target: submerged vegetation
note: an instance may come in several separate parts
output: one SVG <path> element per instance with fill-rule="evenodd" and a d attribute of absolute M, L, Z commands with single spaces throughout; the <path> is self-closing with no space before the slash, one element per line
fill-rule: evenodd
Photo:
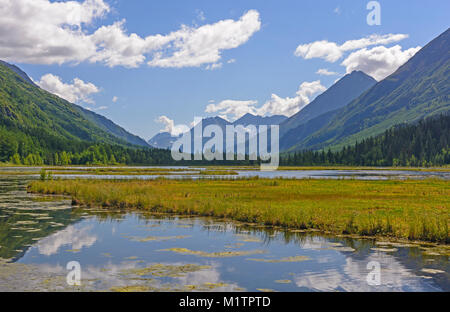
<path fill-rule="evenodd" d="M 262 179 L 258 178 L 236 179 L 192 179 L 175 180 L 159 178 L 151 181 L 137 180 L 122 181 L 118 180 L 99 181 L 83 180 L 33 181 L 29 186 L 29 191 L 44 194 L 63 194 L 72 196 L 73 203 L 107 208 L 138 209 L 154 212 L 162 212 L 227 218 L 245 222 L 304 230 L 316 230 L 336 234 L 354 234 L 364 236 L 379 236 L 444 243 L 449 243 L 450 199 L 450 190 L 448 181 L 438 179 L 369 181 L 353 180 L 326 180 Z"/>

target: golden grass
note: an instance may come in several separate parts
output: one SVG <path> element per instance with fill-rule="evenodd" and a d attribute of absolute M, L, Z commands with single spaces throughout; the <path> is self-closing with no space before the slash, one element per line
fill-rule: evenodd
<path fill-rule="evenodd" d="M 40 172 L 28 170 L 21 171 L 16 168 L 12 168 L 12 170 L 4 170 L 0 171 L 0 175 L 34 175 L 43 173 L 54 175 L 115 175 L 119 176 L 123 175 L 127 175 L 131 176 L 138 175 L 156 176 L 163 175 L 181 175 L 185 176 L 200 175 L 238 175 L 236 171 L 228 169 L 223 169 L 219 170 L 206 167 L 204 170 L 188 168 L 162 168 L 164 167 L 153 168 L 119 167 L 121 168 L 109 167 L 100 168 L 90 167 L 62 167 L 43 167 Z"/>
<path fill-rule="evenodd" d="M 103 180 L 99 181 L 87 180 L 35 181 L 30 184 L 28 191 L 45 194 L 63 194 L 72 196 L 74 203 L 96 206 L 130 209 L 141 209 L 150 211 L 221 217 L 246 222 L 300 229 L 314 229 L 339 234 L 354 234 L 368 236 L 378 235 L 399 238 L 445 243 L 449 243 L 450 191 L 449 182 L 441 179 L 368 181 L 356 180 L 268 179 L 248 178 L 246 179 L 217 179 L 181 180 L 159 179 L 149 181 L 141 180 Z"/>

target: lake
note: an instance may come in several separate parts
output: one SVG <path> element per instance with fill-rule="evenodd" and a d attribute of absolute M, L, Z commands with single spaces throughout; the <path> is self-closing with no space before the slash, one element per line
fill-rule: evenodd
<path fill-rule="evenodd" d="M 232 170 L 236 172 L 236 175 L 226 175 L 225 178 L 242 177 L 252 177 L 257 176 L 263 178 L 286 178 L 303 179 L 307 178 L 320 179 L 350 179 L 373 180 L 384 180 L 392 178 L 399 179 L 420 179 L 433 177 L 450 180 L 450 171 L 441 170 L 394 170 L 386 168 L 382 168 L 375 170 L 363 170 L 359 169 L 351 170 L 347 169 L 339 170 L 284 170 L 270 171 L 250 170 L 244 170 L 239 168 L 227 167 L 227 170 Z M 187 171 L 172 172 L 171 175 L 148 175 L 144 174 L 138 175 L 135 174 L 131 175 L 122 174 L 118 175 L 76 173 L 53 174 L 54 177 L 71 179 L 76 178 L 103 179 L 154 179 L 161 176 L 169 178 L 181 178 L 185 177 L 189 170 L 193 170 L 194 167 L 174 166 L 170 167 L 141 167 L 137 166 L 135 167 L 112 167 L 110 168 L 145 169 L 154 168 L 183 170 Z M 28 172 L 28 177 L 33 178 L 38 178 L 42 167 L 0 167 L 0 174 L 7 175 L 7 173 Z M 57 170 L 63 170 L 72 169 L 76 170 L 99 169 L 106 169 L 109 167 L 86 167 L 82 166 L 74 167 L 67 166 Z M 189 177 L 194 179 L 199 177 L 204 178 L 209 176 L 194 174 L 191 171 Z M 206 170 L 203 166 L 194 168 L 199 171 Z M 214 175 L 215 178 L 221 175 Z M 50 172 L 56 170 L 49 170 Z"/>
<path fill-rule="evenodd" d="M 72 207 L 69 199 L 58 196 L 46 196 L 27 194 L 25 185 L 36 175 L 22 176 L 0 176 L 0 291 L 29 291 L 90 290 L 194 291 L 450 291 L 450 268 L 447 254 L 429 244 L 399 243 L 291 230 L 274 227 L 266 227 L 212 218 L 188 217 L 138 212 L 108 211 L 95 208 Z M 66 281 L 68 262 L 77 261 L 81 268 L 81 286 L 69 286 Z M 360 171 L 360 178 L 385 178 L 396 174 L 386 169 L 386 173 Z M 403 176 L 415 175 L 419 178 L 431 175 L 444 175 L 447 179 L 446 173 L 412 171 L 399 173 Z M 310 177 L 339 177 L 341 172 L 315 171 Z M 285 172 L 292 177 L 304 177 L 304 171 Z M 246 171 L 248 174 L 263 173 Z"/>

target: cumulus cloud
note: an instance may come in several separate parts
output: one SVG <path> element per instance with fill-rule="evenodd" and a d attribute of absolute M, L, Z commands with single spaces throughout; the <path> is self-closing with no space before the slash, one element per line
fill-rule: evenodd
<path fill-rule="evenodd" d="M 420 50 L 421 47 L 411 48 L 403 51 L 401 46 L 397 45 L 389 48 L 382 46 L 375 47 L 371 49 L 367 49 L 365 48 L 352 53 L 340 64 L 346 67 L 346 72 L 350 73 L 355 70 L 360 70 L 370 75 L 379 81 L 385 78 L 391 74 L 399 67 L 405 63 Z"/>
<path fill-rule="evenodd" d="M 206 69 L 209 70 L 213 70 L 222 68 L 223 64 L 221 63 L 213 63 L 215 64 L 210 64 L 206 66 Z"/>
<path fill-rule="evenodd" d="M 71 245 L 72 249 L 81 249 L 84 247 L 89 247 L 93 245 L 97 240 L 97 236 L 90 233 L 93 227 L 85 226 L 87 227 L 78 228 L 70 224 L 68 227 L 45 238 L 44 238 L 38 242 L 37 246 L 40 254 L 49 256 L 57 253 L 59 249 L 63 246 L 67 245 Z"/>
<path fill-rule="evenodd" d="M 118 97 L 117 96 L 113 96 L 112 101 L 114 103 L 116 103 L 118 101 Z"/>
<path fill-rule="evenodd" d="M 167 132 L 171 134 L 173 136 L 178 136 L 190 130 L 188 126 L 182 124 L 178 125 L 175 125 L 174 120 L 170 119 L 166 116 L 163 116 L 165 115 L 159 117 L 156 121 L 163 124 L 166 127 L 159 132 Z"/>
<path fill-rule="evenodd" d="M 47 64 L 84 61 L 96 53 L 97 48 L 92 41 L 90 36 L 85 34 L 83 27 L 91 23 L 94 19 L 102 17 L 111 10 L 103 0 L 87 0 L 81 3 L 76 1 L 64 2 L 51 2 L 47 0 L 0 0 L 0 47 L 0 58 L 7 60 L 26 63 Z"/>
<path fill-rule="evenodd" d="M 320 58 L 330 62 L 335 62 L 343 56 L 344 52 L 368 47 L 376 45 L 384 45 L 400 41 L 409 37 L 405 34 L 390 34 L 382 35 L 374 34 L 364 38 L 353 40 L 349 40 L 340 45 L 334 42 L 330 42 L 326 40 L 316 41 L 311 43 L 299 45 L 296 49 L 295 54 L 297 56 L 305 59 Z"/>
<path fill-rule="evenodd" d="M 296 96 L 283 98 L 275 94 L 272 94 L 271 99 L 264 104 L 257 112 L 261 115 L 280 115 L 291 116 L 299 111 L 311 102 L 312 96 L 318 93 L 321 93 L 327 89 L 321 84 L 320 80 L 310 82 L 303 82 L 299 87 Z"/>
<path fill-rule="evenodd" d="M 280 115 L 291 116 L 299 111 L 311 102 L 312 97 L 316 94 L 325 91 L 326 89 L 319 80 L 311 82 L 303 82 L 299 87 L 294 97 L 281 97 L 275 94 L 271 94 L 271 99 L 265 102 L 261 107 L 257 107 L 258 102 L 254 100 L 243 101 L 241 100 L 224 100 L 217 104 L 208 104 L 205 111 L 207 113 L 217 113 L 222 117 L 228 120 L 235 120 L 248 113 L 255 115 Z"/>
<path fill-rule="evenodd" d="M 220 21 L 214 24 L 204 25 L 195 29 L 184 26 L 179 30 L 164 37 L 169 38 L 174 51 L 170 54 L 161 52 L 155 53 L 154 58 L 147 63 L 151 66 L 173 67 L 199 66 L 203 64 L 210 64 L 217 63 L 221 58 L 221 51 L 235 48 L 247 42 L 254 33 L 260 30 L 261 24 L 259 13 L 255 10 L 251 10 L 246 13 L 237 21 L 229 19 Z"/>
<path fill-rule="evenodd" d="M 248 113 L 254 114 L 258 113 L 255 105 L 259 102 L 252 100 L 247 100 L 243 101 L 239 100 L 224 100 L 217 104 L 211 104 L 207 105 L 205 112 L 208 113 L 215 113 L 219 112 L 219 113 L 224 119 L 231 120 L 235 120 L 239 118 Z"/>
<path fill-rule="evenodd" d="M 47 74 L 41 77 L 40 81 L 36 82 L 41 88 L 59 96 L 60 97 L 70 102 L 79 104 L 82 103 L 94 104 L 94 102 L 90 96 L 100 91 L 99 88 L 92 83 L 88 83 L 78 78 L 73 79 L 72 83 L 64 83 L 61 78 L 55 75 L 51 74 Z"/>
<path fill-rule="evenodd" d="M 87 28 L 96 20 L 103 18 L 111 9 L 104 0 L 86 0 L 82 2 L 71 1 L 63 2 L 51 2 L 47 0 L 0 0 L 0 58 L 8 61 L 39 64 L 55 64 L 87 62 L 104 64 L 111 67 L 118 66 L 137 67 L 146 62 L 151 66 L 164 67 L 191 67 L 218 63 L 223 50 L 236 48 L 248 41 L 251 36 L 260 29 L 261 24 L 258 11 L 252 10 L 248 11 L 238 20 L 225 20 L 195 28 L 183 25 L 180 29 L 165 35 L 158 34 L 142 37 L 134 33 L 128 34 L 125 27 L 125 20 L 117 21 L 110 25 L 103 25 L 89 34 Z"/>
<path fill-rule="evenodd" d="M 298 287 L 305 288 L 316 291 L 323 291 L 330 292 L 334 291 L 361 292 L 371 292 L 378 291 L 382 292 L 405 291 L 426 291 L 433 287 L 423 282 L 423 277 L 415 274 L 395 257 L 391 255 L 381 252 L 375 252 L 361 258 L 346 256 L 343 262 L 338 256 L 340 263 L 332 268 L 325 269 L 318 271 L 308 271 L 298 274 L 293 277 L 294 282 Z M 366 265 L 373 261 L 379 262 L 381 269 L 381 284 L 377 286 L 372 286 L 367 283 L 367 276 L 370 272 Z M 328 261 L 337 261 L 335 256 Z"/>
<path fill-rule="evenodd" d="M 339 75 L 339 73 L 330 71 L 327 69 L 320 69 L 315 73 L 317 74 L 326 76 L 330 76 Z"/>

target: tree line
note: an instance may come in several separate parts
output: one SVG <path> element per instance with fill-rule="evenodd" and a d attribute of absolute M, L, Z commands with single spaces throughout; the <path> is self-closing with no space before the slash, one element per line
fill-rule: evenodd
<path fill-rule="evenodd" d="M 291 166 L 337 165 L 360 166 L 441 166 L 450 164 L 450 115 L 447 114 L 419 121 L 418 123 L 401 125 L 389 129 L 381 135 L 365 139 L 353 145 L 344 147 L 338 151 L 325 150 L 317 151 L 302 151 L 280 155 L 280 166 Z M 208 161 L 174 161 L 169 150 L 123 146 L 103 143 L 92 143 L 79 140 L 69 140 L 48 135 L 44 132 L 27 133 L 20 129 L 13 129 L 0 126 L 0 162 L 21 165 L 115 165 L 119 164 L 128 165 L 258 165 L 260 161 L 228 161 L 224 160 Z"/>
<path fill-rule="evenodd" d="M 296 165 L 338 165 L 361 166 L 407 166 L 418 167 L 441 166 L 450 164 L 450 114 L 436 116 L 422 120 L 414 124 L 408 124 L 396 126 L 387 130 L 381 135 L 365 139 L 353 145 L 344 147 L 338 151 L 325 150 L 319 151 L 302 151 L 284 155 L 281 158 L 281 165 L 289 166 Z"/>

